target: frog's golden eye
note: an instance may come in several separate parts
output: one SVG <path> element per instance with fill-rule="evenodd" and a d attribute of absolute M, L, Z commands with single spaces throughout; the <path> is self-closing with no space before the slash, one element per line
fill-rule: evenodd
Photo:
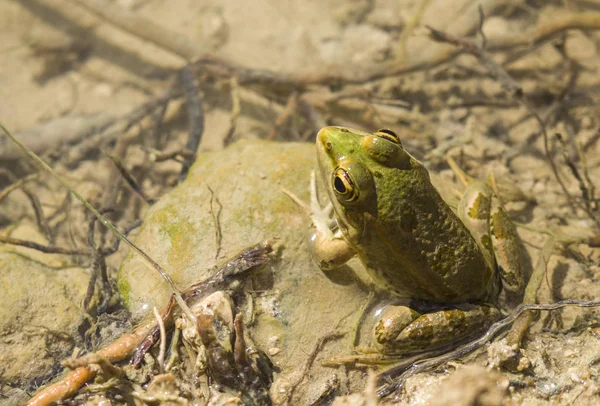
<path fill-rule="evenodd" d="M 380 129 L 373 134 L 375 135 L 390 141 L 399 145 L 401 145 L 401 143 L 400 139 L 396 133 L 391 130 L 387 129 Z"/>
<path fill-rule="evenodd" d="M 342 168 L 337 168 L 333 174 L 332 181 L 332 185 L 334 190 L 339 198 L 344 201 L 348 202 L 352 202 L 358 199 L 358 190 L 355 185 L 348 171 Z"/>

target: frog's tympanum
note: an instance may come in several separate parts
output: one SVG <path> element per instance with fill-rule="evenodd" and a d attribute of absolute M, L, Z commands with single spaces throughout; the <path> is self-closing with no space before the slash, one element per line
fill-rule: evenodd
<path fill-rule="evenodd" d="M 374 327 L 374 338 L 379 351 L 385 354 L 402 354 L 438 348 L 457 342 L 484 328 L 503 315 L 496 305 L 501 288 L 515 293 L 523 289 L 523 273 L 515 254 L 511 253 L 518 237 L 514 227 L 487 184 L 475 181 L 468 186 L 455 214 L 431 183 L 429 174 L 420 162 L 403 149 L 399 137 L 389 129 L 370 133 L 339 127 L 325 127 L 317 135 L 317 154 L 320 173 L 332 204 L 321 210 L 317 202 L 314 175 L 311 210 L 316 232 L 312 239 L 317 262 L 323 270 L 339 267 L 355 255 L 359 257 L 374 281 L 381 289 L 405 300 L 408 305 L 390 305 L 385 308 Z M 330 216 L 333 207 L 335 221 L 332 231 Z"/>

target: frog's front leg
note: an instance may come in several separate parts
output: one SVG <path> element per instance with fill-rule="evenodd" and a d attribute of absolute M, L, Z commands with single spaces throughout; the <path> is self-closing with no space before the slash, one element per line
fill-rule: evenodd
<path fill-rule="evenodd" d="M 323 208 L 321 208 L 318 198 L 315 173 L 314 170 L 311 174 L 310 193 L 311 197 L 310 212 L 311 219 L 316 231 L 311 237 L 312 253 L 320 268 L 325 271 L 337 268 L 344 264 L 354 256 L 356 252 L 345 239 L 339 229 L 335 232 L 331 229 L 336 226 L 331 217 L 333 210 L 331 201 Z"/>
<path fill-rule="evenodd" d="M 401 355 L 432 350 L 458 343 L 474 334 L 483 330 L 502 317 L 502 313 L 494 306 L 483 304 L 464 304 L 427 313 L 423 313 L 408 306 L 386 306 L 375 325 L 374 330 L 374 340 L 378 351 L 387 355 Z"/>

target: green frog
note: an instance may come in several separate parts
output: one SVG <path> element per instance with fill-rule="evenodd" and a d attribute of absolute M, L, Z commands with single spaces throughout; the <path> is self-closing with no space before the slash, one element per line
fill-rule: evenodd
<path fill-rule="evenodd" d="M 377 286 L 406 303 L 386 306 L 380 313 L 374 328 L 374 341 L 377 352 L 388 355 L 398 355 L 436 349 L 462 341 L 503 316 L 497 305 L 501 289 L 517 294 L 523 290 L 523 270 L 516 252 L 522 245 L 514 227 L 489 185 L 484 182 L 471 180 L 455 211 L 446 203 L 432 184 L 428 172 L 423 165 L 403 148 L 399 136 L 386 128 L 373 133 L 340 127 L 325 127 L 318 133 L 316 142 L 319 171 L 331 202 L 324 209 L 319 206 L 314 171 L 311 182 L 311 218 L 317 231 L 312 237 L 313 251 L 319 266 L 324 270 L 336 269 L 357 254 Z"/>

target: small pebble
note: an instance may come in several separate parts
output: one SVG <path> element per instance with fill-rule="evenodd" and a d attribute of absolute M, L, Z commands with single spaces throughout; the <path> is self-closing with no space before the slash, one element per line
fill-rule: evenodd
<path fill-rule="evenodd" d="M 589 379 L 590 377 L 589 369 L 587 370 L 575 367 L 572 367 L 568 369 L 568 374 L 572 382 L 577 383 L 582 383 Z"/>
<path fill-rule="evenodd" d="M 112 96 L 114 93 L 114 89 L 109 84 L 105 83 L 99 83 L 94 89 L 95 93 L 101 96 L 108 97 Z"/>
<path fill-rule="evenodd" d="M 509 25 L 506 19 L 500 17 L 494 16 L 485 19 L 485 22 L 483 26 L 483 31 L 486 37 L 500 37 L 506 35 L 509 31 Z"/>
<path fill-rule="evenodd" d="M 594 124 L 594 120 L 589 116 L 585 116 L 581 118 L 580 123 L 582 128 L 585 129 L 589 129 L 593 128 Z"/>

